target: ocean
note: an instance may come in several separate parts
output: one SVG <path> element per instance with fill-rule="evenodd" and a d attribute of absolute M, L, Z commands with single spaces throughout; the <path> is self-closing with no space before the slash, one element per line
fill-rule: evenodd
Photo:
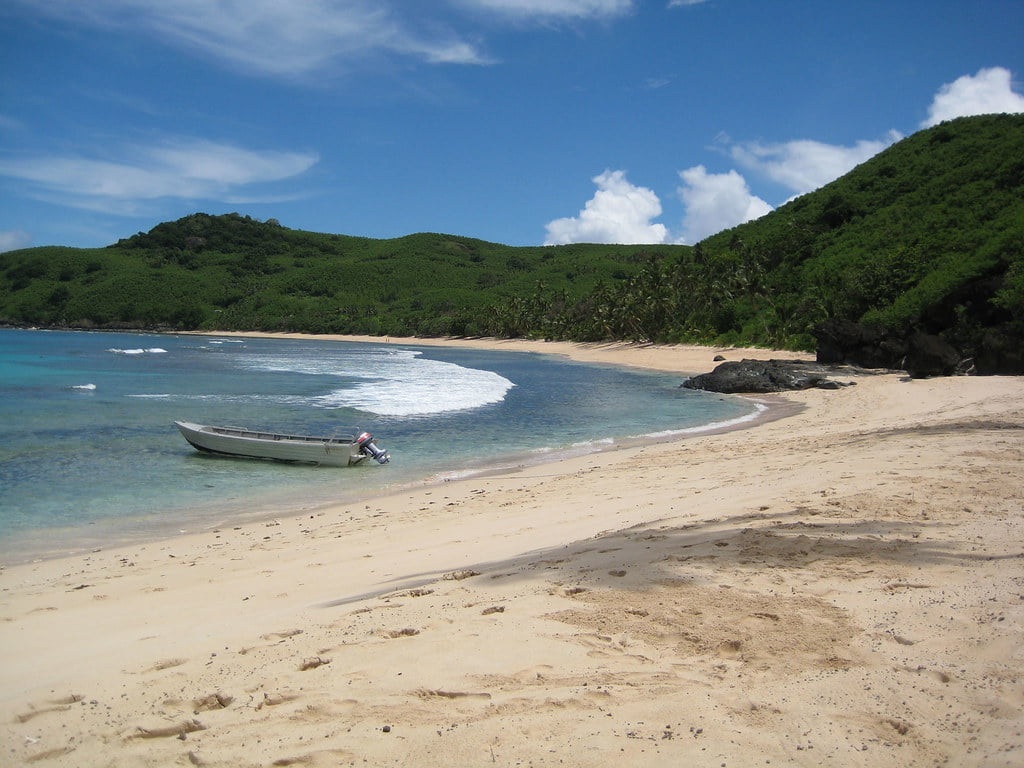
<path fill-rule="evenodd" d="M 402 487 L 591 452 L 630 442 L 643 462 L 643 445 L 656 439 L 752 419 L 758 407 L 746 400 L 680 389 L 681 376 L 574 362 L 552 355 L 399 344 L 181 335 L 0 329 L 0 562 L 15 562 L 62 552 L 101 548 L 111 543 L 207 529 L 258 516 L 295 513 L 335 503 L 352 503 Z M 386 466 L 372 462 L 341 469 L 217 457 L 195 452 L 172 424 L 176 420 L 322 435 L 370 432 L 392 458 Z"/>

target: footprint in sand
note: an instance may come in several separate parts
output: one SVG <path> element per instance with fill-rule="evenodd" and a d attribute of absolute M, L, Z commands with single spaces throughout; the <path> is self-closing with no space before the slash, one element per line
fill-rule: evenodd
<path fill-rule="evenodd" d="M 74 748 L 67 746 L 63 746 L 37 753 L 26 758 L 25 763 L 34 763 L 46 760 L 49 760 L 69 754 L 74 751 Z"/>
<path fill-rule="evenodd" d="M 742 641 L 735 639 L 722 641 L 716 648 L 716 654 L 719 658 L 732 659 L 741 657 Z"/>
<path fill-rule="evenodd" d="M 172 658 L 170 659 L 161 660 L 145 671 L 150 672 L 161 671 L 179 666 L 185 664 L 188 660 L 181 658 Z"/>
<path fill-rule="evenodd" d="M 204 697 L 199 698 L 193 701 L 193 706 L 197 711 L 214 710 L 227 708 L 234 701 L 234 697 L 219 692 L 215 692 Z"/>
<path fill-rule="evenodd" d="M 429 595 L 434 593 L 434 589 L 422 588 L 415 588 L 397 592 L 388 595 L 389 598 L 406 597 L 420 597 Z"/>
<path fill-rule="evenodd" d="M 150 739 L 157 738 L 180 737 L 185 734 L 208 729 L 199 721 L 195 719 L 178 724 L 151 728 L 139 726 L 134 734 L 128 738 Z"/>
<path fill-rule="evenodd" d="M 264 706 L 276 706 L 290 702 L 299 698 L 299 694 L 285 693 L 264 693 L 264 699 L 256 706 L 257 711 Z"/>
<path fill-rule="evenodd" d="M 887 726 L 893 729 L 897 733 L 902 736 L 907 734 L 911 729 L 911 725 L 903 721 L 896 718 L 883 718 L 880 722 L 883 726 Z"/>
<path fill-rule="evenodd" d="M 16 717 L 17 723 L 24 723 L 29 721 L 38 716 L 49 713 L 67 711 L 71 709 L 70 704 L 64 704 L 62 705 L 50 706 L 37 709 L 30 709 L 29 711 L 18 714 Z"/>
<path fill-rule="evenodd" d="M 293 757 L 284 757 L 276 759 L 273 763 L 274 766 L 288 766 L 299 765 L 299 766 L 324 764 L 329 765 L 354 764 L 355 760 L 354 753 L 338 749 L 327 749 L 306 753 Z M 320 761 L 319 756 L 324 756 L 324 762 Z"/>
<path fill-rule="evenodd" d="M 285 639 L 301 634 L 305 631 L 301 629 L 289 629 L 265 634 L 260 637 L 264 640 Z"/>
<path fill-rule="evenodd" d="M 413 628 L 406 628 L 398 630 L 385 631 L 384 636 L 389 639 L 394 639 L 418 635 L 420 630 Z"/>
<path fill-rule="evenodd" d="M 554 670 L 554 666 L 545 664 L 539 664 L 513 673 L 510 677 L 513 681 L 522 684 L 536 682 L 546 679 Z"/>
<path fill-rule="evenodd" d="M 452 691 L 438 690 L 418 689 L 415 693 L 419 698 L 426 699 L 436 698 L 455 699 L 465 698 L 484 699 L 491 700 L 491 694 L 486 692 L 474 692 Z"/>
<path fill-rule="evenodd" d="M 17 722 L 22 723 L 26 722 L 40 715 L 52 712 L 66 711 L 70 709 L 71 705 L 83 701 L 83 696 L 76 694 L 69 694 L 69 695 L 46 701 L 46 706 L 36 708 L 35 705 L 30 705 L 31 709 L 26 712 L 18 714 L 16 717 Z"/>

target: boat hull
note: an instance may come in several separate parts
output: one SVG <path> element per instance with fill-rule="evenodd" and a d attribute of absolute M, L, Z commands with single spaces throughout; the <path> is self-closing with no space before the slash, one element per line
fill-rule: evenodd
<path fill-rule="evenodd" d="M 184 422 L 174 422 L 183 436 L 194 448 L 203 452 L 227 456 L 339 467 L 350 466 L 361 462 L 368 457 L 354 438 L 312 437 L 289 435 L 228 427 L 217 427 Z"/>

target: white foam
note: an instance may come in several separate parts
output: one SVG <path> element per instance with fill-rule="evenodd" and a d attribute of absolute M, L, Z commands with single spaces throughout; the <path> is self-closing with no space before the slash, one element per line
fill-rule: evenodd
<path fill-rule="evenodd" d="M 733 419 L 705 424 L 693 427 L 670 430 L 647 434 L 642 437 L 659 438 L 672 437 L 687 434 L 697 434 L 728 428 L 752 421 L 758 418 L 767 410 L 767 406 L 760 403 L 755 403 L 755 411 Z"/>
<path fill-rule="evenodd" d="M 597 438 L 599 439 L 587 440 L 573 443 L 571 447 L 574 448 L 587 448 L 614 445 L 615 441 L 611 438 Z"/>
<path fill-rule="evenodd" d="M 155 347 L 153 348 L 137 348 L 127 349 L 111 348 L 106 351 L 116 354 L 131 355 L 156 354 L 163 354 L 167 353 L 167 350 L 162 348 Z"/>
<path fill-rule="evenodd" d="M 412 416 L 472 409 L 501 402 L 514 383 L 495 373 L 431 360 L 417 360 L 415 364 L 393 372 L 393 377 L 372 380 L 336 391 L 317 399 L 324 406 L 346 406 L 386 416 Z"/>
<path fill-rule="evenodd" d="M 69 388 L 75 390 L 80 390 L 91 391 L 96 389 L 96 385 L 92 383 L 80 385 L 73 385 Z"/>
<path fill-rule="evenodd" d="M 422 358 L 420 351 L 380 349 L 361 351 L 337 357 L 319 358 L 299 358 L 275 356 L 261 356 L 254 358 L 254 364 L 262 370 L 284 371 L 337 376 L 354 382 L 312 399 L 314 404 L 326 408 L 349 407 L 384 416 L 413 416 L 467 410 L 501 402 L 514 383 L 494 372 L 469 368 L 446 362 Z"/>

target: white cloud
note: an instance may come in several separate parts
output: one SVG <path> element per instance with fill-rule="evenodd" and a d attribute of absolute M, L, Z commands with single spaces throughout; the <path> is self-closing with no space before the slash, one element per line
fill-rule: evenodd
<path fill-rule="evenodd" d="M 64 205 L 127 215 L 136 214 L 140 201 L 171 197 L 195 200 L 222 200 L 252 185 L 282 181 L 302 174 L 318 161 L 317 155 L 307 153 L 251 150 L 206 140 L 177 138 L 152 147 L 125 147 L 117 154 L 128 159 L 116 161 L 93 157 L 55 156 L 0 158 L 0 174 L 32 183 L 36 195 Z"/>
<path fill-rule="evenodd" d="M 752 194 L 744 178 L 734 170 L 721 174 L 710 174 L 702 164 L 678 173 L 685 186 L 678 188 L 679 196 L 686 210 L 682 223 L 683 241 L 692 244 L 720 231 L 760 217 L 774 209 L 767 202 Z"/>
<path fill-rule="evenodd" d="M 734 145 L 731 150 L 731 157 L 743 166 L 757 171 L 800 194 L 814 190 L 840 177 L 902 137 L 893 130 L 884 141 L 870 141 L 862 140 L 849 147 L 828 144 L 811 140 L 797 140 L 774 144 L 764 144 L 756 142 Z"/>
<path fill-rule="evenodd" d="M 511 21 L 553 21 L 608 19 L 627 14 L 635 8 L 635 0 L 452 0 L 447 4 L 405 0 L 304 0 L 290 3 L 279 0 L 92 0 L 46 0 L 8 0 L 19 3 L 33 13 L 66 22 L 154 36 L 166 44 L 200 54 L 248 72 L 287 78 L 294 78 L 355 67 L 377 56 L 409 58 L 435 64 L 481 65 L 493 63 L 476 42 L 453 30 L 453 25 L 463 21 L 445 5 L 486 12 Z"/>
<path fill-rule="evenodd" d="M 682 7 L 696 5 L 700 4 L 708 0 L 670 0 L 667 7 L 669 8 L 678 7 Z"/>
<path fill-rule="evenodd" d="M 4 252 L 23 248 L 29 245 L 32 240 L 32 236 L 27 232 L 20 230 L 6 230 L 0 232 L 0 252 Z"/>
<path fill-rule="evenodd" d="M 303 173 L 318 161 L 318 157 L 314 154 L 268 150 L 260 151 L 250 150 L 231 145 L 204 140 L 188 139 L 177 139 L 145 151 L 155 161 L 157 170 L 166 170 L 182 178 L 223 187 L 281 180 Z"/>
<path fill-rule="evenodd" d="M 937 92 L 929 108 L 928 118 L 920 124 L 922 128 L 931 127 L 943 121 L 965 116 L 998 113 L 1015 113 L 1024 112 L 1024 95 L 1014 92 L 1010 70 L 1000 67 L 979 70 L 975 76 L 965 75 L 948 84 L 944 84 Z"/>
<path fill-rule="evenodd" d="M 657 195 L 650 189 L 634 186 L 626 180 L 624 171 L 613 171 L 609 170 L 592 179 L 599 189 L 576 217 L 556 219 L 548 224 L 545 245 L 555 245 L 579 242 L 632 244 L 651 244 L 665 242 L 668 233 L 665 225 L 652 223 L 652 219 L 661 215 L 662 209 Z"/>
<path fill-rule="evenodd" d="M 593 18 L 608 18 L 625 14 L 633 10 L 634 0 L 459 0 L 461 5 L 499 12 L 509 16 L 521 17 L 532 17 L 541 19 L 562 18 L 576 18 L 580 19 Z"/>
<path fill-rule="evenodd" d="M 275 76 L 294 77 L 354 62 L 376 53 L 414 57 L 433 63 L 485 64 L 488 60 L 474 46 L 446 30 L 443 25 L 414 23 L 396 12 L 391 3 L 353 0 L 340 3 L 329 0 L 305 0 L 299 4 L 272 0 L 170 0 L 158 3 L 147 0 L 49 0 L 44 4 L 20 0 L 36 12 L 67 21 L 101 27 L 145 31 L 170 44 L 228 62 L 241 69 Z"/>

